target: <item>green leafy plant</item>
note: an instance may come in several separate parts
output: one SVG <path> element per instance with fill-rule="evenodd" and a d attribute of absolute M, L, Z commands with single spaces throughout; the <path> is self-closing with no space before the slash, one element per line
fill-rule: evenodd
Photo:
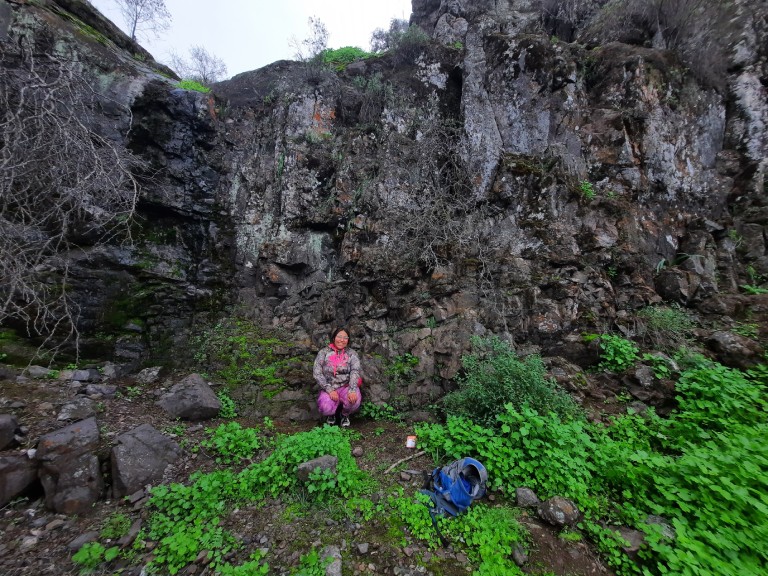
<path fill-rule="evenodd" d="M 353 62 L 366 59 L 375 55 L 358 47 L 348 46 L 337 49 L 326 49 L 321 54 L 323 62 L 328 65 L 339 71 L 343 70 L 348 65 Z"/>
<path fill-rule="evenodd" d="M 582 195 L 586 200 L 591 201 L 596 197 L 596 193 L 592 184 L 592 183 L 586 180 L 579 181 L 579 190 Z"/>
<path fill-rule="evenodd" d="M 220 576 L 269 576 L 269 565 L 263 561 L 264 554 L 259 551 L 252 553 L 247 562 L 237 566 L 226 563 L 220 565 L 217 569 Z"/>
<path fill-rule="evenodd" d="M 334 559 L 330 557 L 323 559 L 317 550 L 313 550 L 308 553 L 300 557 L 298 567 L 290 572 L 290 576 L 325 576 L 327 567 Z"/>
<path fill-rule="evenodd" d="M 130 518 L 125 514 L 118 512 L 114 512 L 103 523 L 100 534 L 101 538 L 106 539 L 117 539 L 121 538 L 127 534 L 132 523 Z"/>
<path fill-rule="evenodd" d="M 125 396 L 130 400 L 136 399 L 142 395 L 142 388 L 139 386 L 127 386 L 125 389 Z"/>
<path fill-rule="evenodd" d="M 744 337 L 753 339 L 757 339 L 759 335 L 759 325 L 755 323 L 739 323 L 731 328 L 731 331 Z"/>
<path fill-rule="evenodd" d="M 212 429 L 205 429 L 210 437 L 201 441 L 201 447 L 211 450 L 217 454 L 216 461 L 222 463 L 234 463 L 253 456 L 256 451 L 260 448 L 261 444 L 258 430 L 254 428 L 243 428 L 238 422 L 229 422 Z"/>
<path fill-rule="evenodd" d="M 409 353 L 404 353 L 406 354 L 396 356 L 390 361 L 385 371 L 385 374 L 398 383 L 407 381 L 409 377 L 413 376 L 414 368 L 419 364 L 419 358 Z"/>
<path fill-rule="evenodd" d="M 202 372 L 213 372 L 215 377 L 220 378 L 230 390 L 247 385 L 258 385 L 264 392 L 265 396 L 271 397 L 283 390 L 285 383 L 279 372 L 287 367 L 296 359 L 280 357 L 275 353 L 275 349 L 286 344 L 274 336 L 265 334 L 249 320 L 238 318 L 227 318 L 193 338 L 193 344 L 196 348 L 194 360 Z"/>
<path fill-rule="evenodd" d="M 204 93 L 208 93 L 212 90 L 199 82 L 194 80 L 181 80 L 175 87 L 185 90 L 194 91 Z"/>
<path fill-rule="evenodd" d="M 167 426 L 163 429 L 163 433 L 174 436 L 178 437 L 179 436 L 183 436 L 186 431 L 186 426 L 182 423 L 179 422 L 175 424 Z"/>
<path fill-rule="evenodd" d="M 599 345 L 601 350 L 600 357 L 600 368 L 620 372 L 632 367 L 638 359 L 639 349 L 633 342 L 617 335 L 604 334 L 599 336 Z"/>
<path fill-rule="evenodd" d="M 658 379 L 664 379 L 669 378 L 672 374 L 672 370 L 669 359 L 662 356 L 647 353 L 642 355 L 642 361 L 650 364 L 654 375 Z"/>
<path fill-rule="evenodd" d="M 676 385 L 678 408 L 665 420 L 653 413 L 618 415 L 605 424 L 594 424 L 582 419 L 563 420 L 552 412 L 542 415 L 525 406 L 519 411 L 509 404 L 499 417 L 500 429 L 490 429 L 463 418 L 449 418 L 445 425 L 423 424 L 416 428 L 422 446 L 431 453 L 442 453 L 445 458 L 473 455 L 487 465 L 491 486 L 509 491 L 520 485 L 529 486 L 544 498 L 557 494 L 574 499 L 585 517 L 578 528 L 595 543 L 619 574 L 723 576 L 731 574 L 759 574 L 764 559 L 757 550 L 768 535 L 768 467 L 768 447 L 762 439 L 768 430 L 767 367 L 757 367 L 746 374 L 703 360 L 682 373 Z M 630 560 L 621 548 L 626 544 L 615 529 L 616 524 L 630 525 L 645 532 L 647 547 L 640 551 L 640 561 Z M 675 538 L 665 534 L 663 526 L 645 522 L 650 514 L 666 518 Z M 545 471 L 538 463 L 548 461 Z"/>
<path fill-rule="evenodd" d="M 109 562 L 117 558 L 120 550 L 117 546 L 106 548 L 98 542 L 91 542 L 83 545 L 72 557 L 73 562 L 81 566 L 81 573 L 87 573 L 95 570 L 98 566 L 104 562 Z"/>
<path fill-rule="evenodd" d="M 336 473 L 329 469 L 317 468 L 310 472 L 308 481 L 306 485 L 307 492 L 316 499 L 320 501 L 324 501 L 335 498 L 337 487 Z"/>
<path fill-rule="evenodd" d="M 579 412 L 576 404 L 554 381 L 546 377 L 546 370 L 539 356 L 533 355 L 520 359 L 507 343 L 494 337 L 487 339 L 473 338 L 473 353 L 462 357 L 463 374 L 458 379 L 459 388 L 445 396 L 442 403 L 447 415 L 464 416 L 486 426 L 495 426 L 496 416 L 503 411 L 505 404 L 510 403 L 517 407 L 528 405 L 537 410 L 553 411 L 564 416 Z"/>
<path fill-rule="evenodd" d="M 223 517 L 238 503 L 259 501 L 267 497 L 284 497 L 291 494 L 299 494 L 305 488 L 299 485 L 295 472 L 299 464 L 324 455 L 337 456 L 334 495 L 346 502 L 357 502 L 356 497 L 371 491 L 374 485 L 370 477 L 358 468 L 351 454 L 350 435 L 339 428 L 322 427 L 305 432 L 276 438 L 273 451 L 263 460 L 251 464 L 239 472 L 221 470 L 205 474 L 197 472 L 190 477 L 189 484 L 173 484 L 153 487 L 147 509 L 150 513 L 146 537 L 157 543 L 149 569 L 173 575 L 197 558 L 202 550 L 206 550 L 208 560 L 213 567 L 223 566 L 226 555 L 239 546 L 238 541 L 219 524 L 219 519 Z M 221 425 L 222 433 L 209 445 L 219 450 L 218 440 L 224 442 L 234 434 L 236 446 L 240 441 L 241 433 L 231 422 Z M 223 449 L 228 455 L 232 452 L 231 445 Z M 316 482 L 326 482 L 330 479 L 317 477 Z"/>
<path fill-rule="evenodd" d="M 362 404 L 360 411 L 361 416 L 375 420 L 398 421 L 402 420 L 402 415 L 395 408 L 384 402 L 378 404 L 371 402 L 367 402 Z"/>
<path fill-rule="evenodd" d="M 230 419 L 235 418 L 237 414 L 236 404 L 227 391 L 222 389 L 217 392 L 217 396 L 220 402 L 220 408 L 219 415 L 221 418 Z"/>
<path fill-rule="evenodd" d="M 758 286 L 750 284 L 745 284 L 740 286 L 744 291 L 746 293 L 752 295 L 757 295 L 764 294 L 768 293 L 768 289 Z"/>

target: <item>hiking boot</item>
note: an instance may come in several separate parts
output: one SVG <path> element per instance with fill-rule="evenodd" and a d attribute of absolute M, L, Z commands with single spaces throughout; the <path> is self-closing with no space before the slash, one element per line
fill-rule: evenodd
<path fill-rule="evenodd" d="M 340 425 L 343 427 L 349 427 L 350 425 L 350 420 L 348 416 L 346 416 L 342 415 Z"/>
<path fill-rule="evenodd" d="M 334 426 L 336 423 L 336 419 L 335 415 L 333 415 L 327 417 L 326 422 L 327 425 Z"/>

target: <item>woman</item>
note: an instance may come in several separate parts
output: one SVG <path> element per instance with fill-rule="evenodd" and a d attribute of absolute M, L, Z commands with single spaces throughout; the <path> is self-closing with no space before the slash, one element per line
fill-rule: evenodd
<path fill-rule="evenodd" d="M 359 386 L 361 382 L 359 357 L 356 352 L 348 347 L 350 343 L 348 330 L 341 328 L 336 328 L 330 335 L 330 344 L 319 351 L 314 363 L 313 375 L 321 390 L 317 402 L 320 413 L 326 417 L 327 424 L 334 425 L 336 421 L 336 413 L 340 403 L 342 407 L 341 416 L 341 426 L 346 427 L 350 425 L 349 416 L 360 408 L 361 400 Z"/>

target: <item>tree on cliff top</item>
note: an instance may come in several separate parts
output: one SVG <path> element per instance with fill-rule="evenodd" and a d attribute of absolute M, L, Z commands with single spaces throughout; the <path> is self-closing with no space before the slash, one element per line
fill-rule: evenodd
<path fill-rule="evenodd" d="M 205 86 L 209 86 L 212 84 L 225 78 L 227 73 L 227 67 L 223 60 L 217 56 L 211 53 L 204 47 L 197 45 L 189 48 L 189 57 L 185 58 L 173 52 L 170 58 L 170 65 L 184 80 L 193 80 Z"/>
<path fill-rule="evenodd" d="M 137 32 L 144 31 L 157 35 L 168 30 L 172 18 L 166 7 L 164 0 L 116 0 L 126 24 L 129 30 L 129 34 L 132 40 L 137 41 Z"/>

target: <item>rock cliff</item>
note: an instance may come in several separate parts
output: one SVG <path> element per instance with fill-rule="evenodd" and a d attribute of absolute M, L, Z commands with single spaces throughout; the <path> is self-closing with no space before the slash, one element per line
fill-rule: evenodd
<path fill-rule="evenodd" d="M 765 176 L 768 154 L 768 110 L 765 6 L 740 31 L 720 86 L 700 80 L 672 51 L 655 46 L 653 40 L 596 42 L 589 38 L 590 13 L 580 21 L 547 20 L 539 3 L 521 0 L 478 2 L 414 0 L 411 21 L 425 30 L 433 40 L 354 63 L 341 71 L 285 60 L 216 84 L 210 96 L 178 89 L 172 76 L 82 1 L 1 2 L 0 33 L 5 68 L 25 61 L 24 41 L 69 55 L 100 98 L 88 122 L 145 162 L 134 244 L 84 244 L 67 254 L 81 330 L 93 349 L 125 360 L 178 355 L 201 322 L 236 313 L 288 335 L 300 357 L 309 358 L 335 324 L 348 324 L 365 363 L 369 397 L 391 401 L 397 395 L 417 407 L 442 395 L 473 335 L 498 334 L 523 349 L 587 365 L 591 357 L 581 333 L 617 331 L 633 336 L 636 312 L 649 304 L 676 302 L 705 318 L 736 319 L 750 307 L 739 287 L 767 277 Z M 387 386 L 383 360 L 406 354 L 418 357 L 418 379 L 400 390 Z M 308 370 L 289 377 L 289 388 L 306 389 Z M 568 31 L 570 43 L 551 36 L 547 29 Z"/>

